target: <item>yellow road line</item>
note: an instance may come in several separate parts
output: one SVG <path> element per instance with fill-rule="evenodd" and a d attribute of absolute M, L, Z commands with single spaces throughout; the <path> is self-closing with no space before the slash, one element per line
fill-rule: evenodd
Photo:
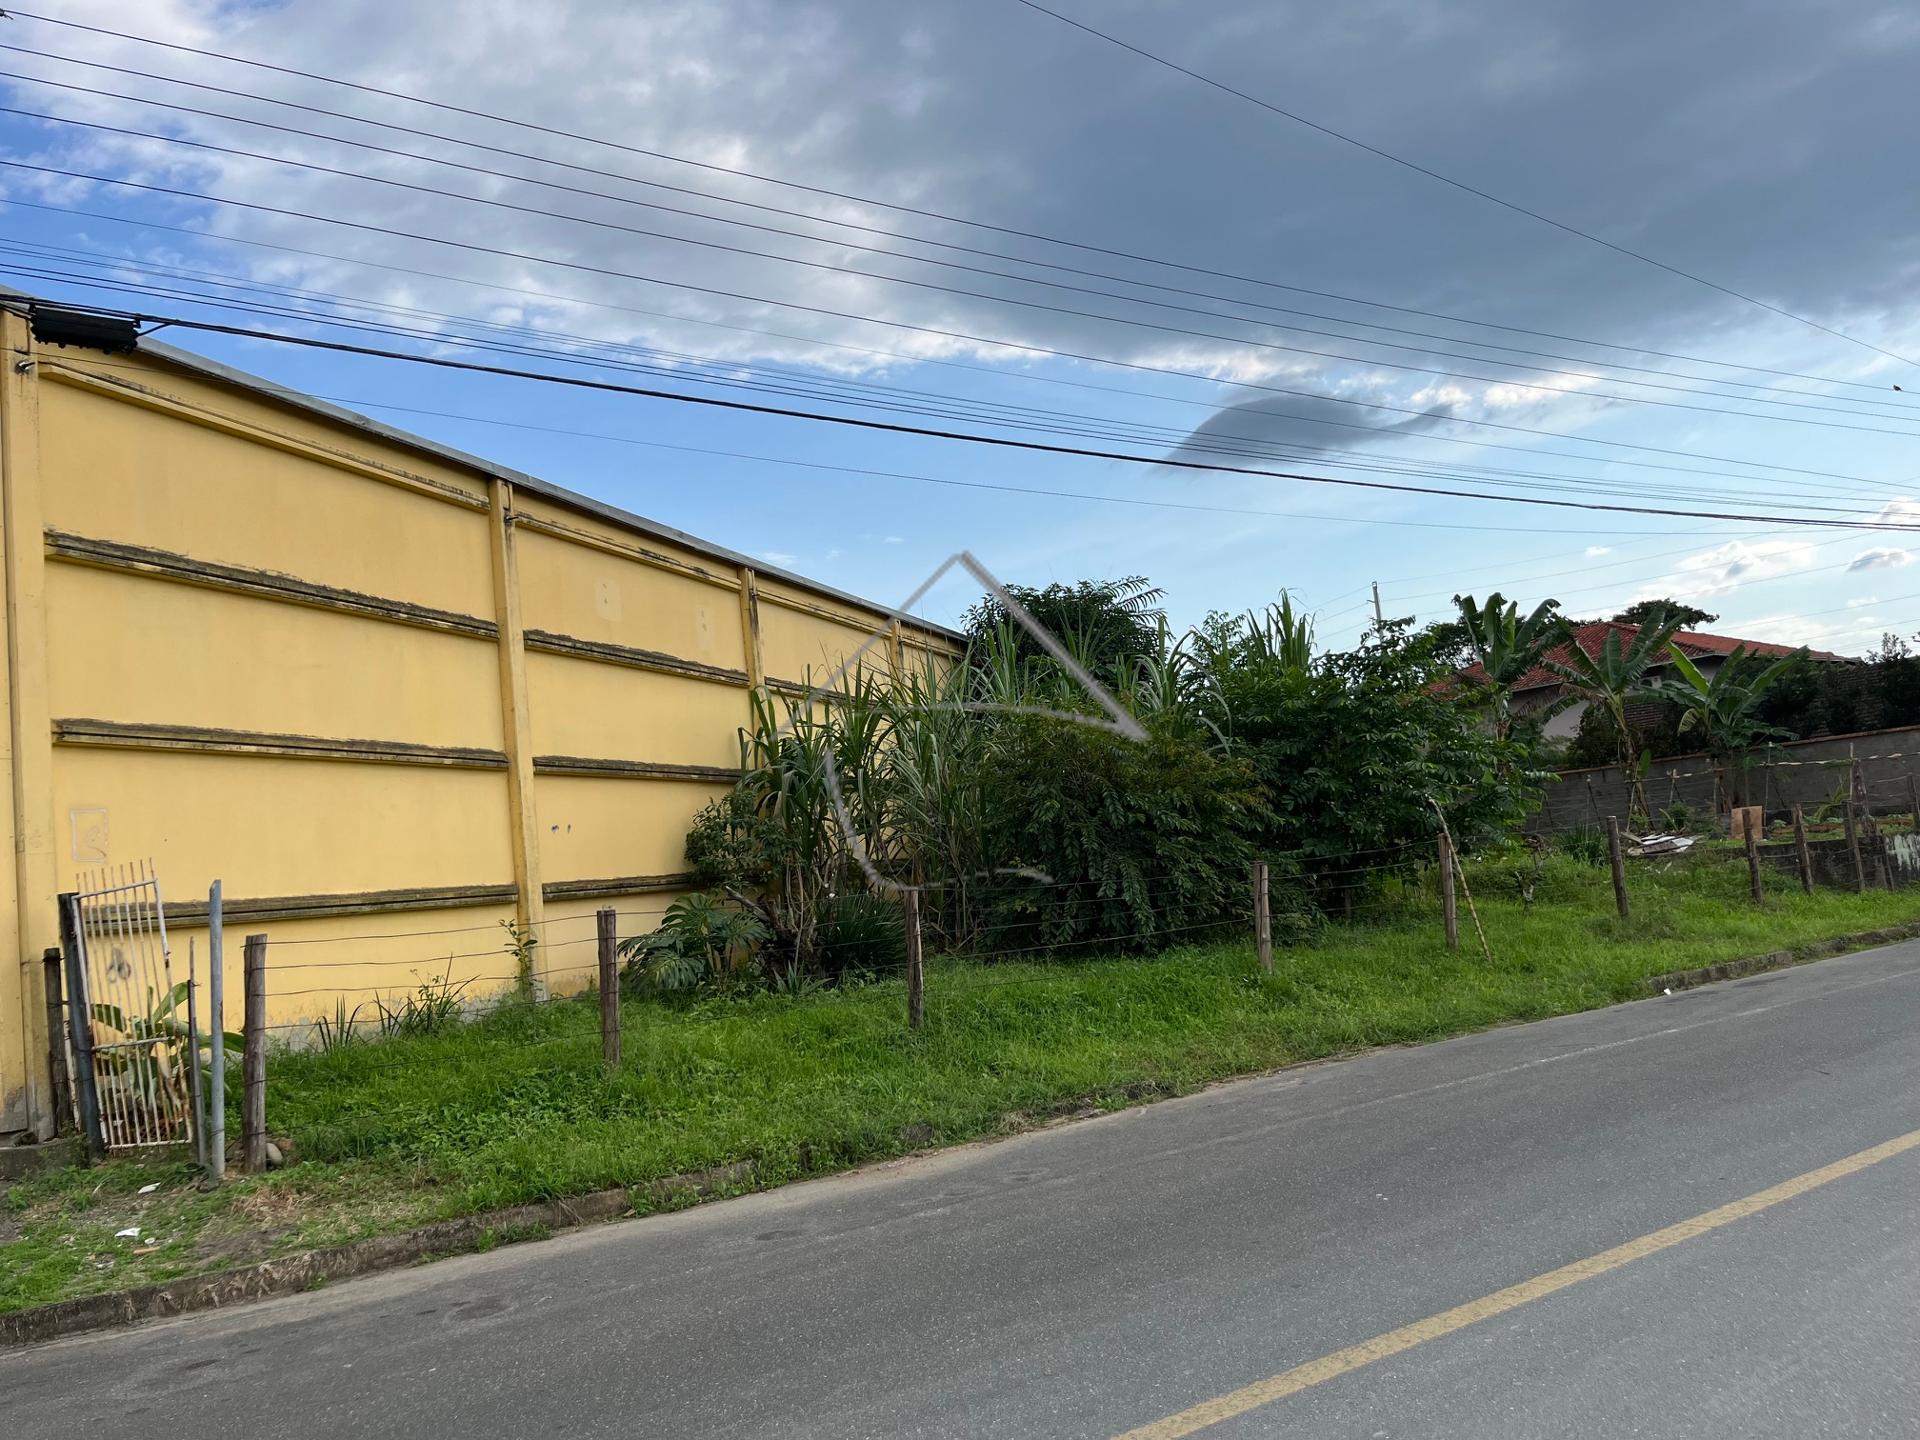
<path fill-rule="evenodd" d="M 1578 1284 L 1770 1208 L 1920 1146 L 1918 1129 L 1715 1209 L 1269 1377 L 1126 1433 L 1117 1440 L 1177 1440 L 1222 1422 Z"/>

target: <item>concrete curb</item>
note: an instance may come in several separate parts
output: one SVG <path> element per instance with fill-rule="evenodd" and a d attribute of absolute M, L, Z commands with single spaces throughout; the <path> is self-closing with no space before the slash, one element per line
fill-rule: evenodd
<path fill-rule="evenodd" d="M 190 1276 L 122 1291 L 82 1297 L 0 1315 L 0 1347 L 31 1345 L 74 1335 L 308 1290 L 335 1280 L 361 1276 L 451 1254 L 471 1253 L 501 1244 L 550 1236 L 554 1231 L 617 1219 L 634 1211 L 636 1193 L 658 1206 L 688 1197 L 705 1197 L 751 1181 L 752 1162 L 738 1162 L 691 1174 L 671 1177 L 640 1187 L 620 1187 L 563 1200 L 529 1204 L 436 1223 L 405 1232 L 372 1237 L 335 1247 L 303 1252 L 218 1273 Z"/>
<path fill-rule="evenodd" d="M 1853 951 L 1920 938 L 1920 921 L 1871 931 L 1865 931 L 1814 942 L 1792 949 L 1785 949 L 1650 978 L 1646 983 L 1651 993 L 1690 988 L 1703 984 L 1739 978 Z"/>

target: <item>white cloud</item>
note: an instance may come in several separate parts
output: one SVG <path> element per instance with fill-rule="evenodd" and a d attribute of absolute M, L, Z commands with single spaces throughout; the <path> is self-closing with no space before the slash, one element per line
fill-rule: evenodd
<path fill-rule="evenodd" d="M 1586 547 L 1585 556 L 1592 558 L 1600 557 L 1612 553 L 1612 547 L 1597 545 Z"/>
<path fill-rule="evenodd" d="M 1880 569 L 1897 568 L 1911 563 L 1914 557 L 1911 551 L 1894 547 L 1873 547 L 1859 553 L 1847 566 L 1848 573 Z"/>
<path fill-rule="evenodd" d="M 784 567 L 791 567 L 798 564 L 800 557 L 793 553 L 774 550 L 761 551 L 761 557 L 771 563 Z"/>
<path fill-rule="evenodd" d="M 1679 560 L 1669 575 L 1641 587 L 1635 599 L 1663 596 L 1679 599 L 1691 599 L 1724 594 L 1759 579 L 1768 579 L 1807 568 L 1817 553 L 1815 545 L 1795 540 L 1735 541 Z"/>
<path fill-rule="evenodd" d="M 1860 597 L 1846 601 L 1846 608 L 1851 609 L 1860 608 L 1878 603 L 1878 597 Z"/>
<path fill-rule="evenodd" d="M 1920 524 L 1920 500 L 1909 497 L 1897 497 L 1883 506 L 1875 517 L 1876 523 L 1913 525 Z"/>
<path fill-rule="evenodd" d="M 904 537 L 897 535 L 888 535 L 883 538 L 882 543 L 888 545 L 898 545 L 904 543 Z"/>

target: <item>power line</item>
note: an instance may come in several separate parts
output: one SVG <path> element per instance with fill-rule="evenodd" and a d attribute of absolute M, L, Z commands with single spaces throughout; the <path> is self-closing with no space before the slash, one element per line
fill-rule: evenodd
<path fill-rule="evenodd" d="M 1825 383 L 1856 386 L 1862 382 L 1840 380 L 1605 341 L 1586 340 L 1561 333 L 1468 318 L 1280 282 L 1269 279 L 1051 235 L 782 178 L 524 120 L 310 71 L 113 29 L 14 9 L 0 12 L 11 18 L 33 21 L 313 81 L 447 113 L 641 156 L 646 158 L 831 199 L 868 206 L 1109 257 L 1293 293 L 1530 336 L 1593 345 L 1663 358 L 1685 360 Z M 257 99 L 275 105 L 329 115 L 497 153 L 520 154 L 481 142 L 442 135 L 385 121 L 374 121 L 325 109 L 176 78 L 20 47 L 0 47 L 53 59 Z M 633 183 L 677 190 L 681 188 L 541 157 L 529 157 L 544 163 L 629 180 Z M 716 194 L 709 199 L 788 214 L 799 213 Z M 899 236 L 920 243 L 960 250 L 971 248 L 919 237 Z M 1067 269 L 1042 260 L 1027 258 L 1023 263 Z M 810 216 L 821 223 L 865 226 Z"/>
<path fill-rule="evenodd" d="M 1518 379 L 1411 364 L 1265 340 L 1004 295 L 748 247 L 483 196 L 471 195 L 430 185 L 206 141 L 32 111 L 20 107 L 0 106 L 0 113 L 279 165 L 520 214 L 565 222 L 824 272 L 880 281 L 884 283 L 1160 333 L 1360 365 L 1529 390 L 1576 399 L 1648 405 L 1760 421 L 1920 439 L 1920 432 L 1787 415 L 1767 414 L 1616 392 L 1551 386 Z M 1240 320 L 1214 311 L 993 271 L 981 271 L 1006 280 L 1070 290 L 1221 319 Z M 1743 397 L 1721 397 L 1749 399 L 1749 403 L 1857 415 L 1863 412 L 1816 404 Z M 1707 393 L 1645 381 L 1621 380 L 1625 383 L 1697 394 Z M 1464 357 L 1491 364 L 1539 371 L 1547 367 L 1520 367 L 1511 362 Z M 1295 331 L 1301 327 L 1258 321 L 1239 322 Z M 796 236 L 846 248 L 869 249 L 815 237 Z M 1383 348 L 1414 349 L 1391 342 L 1361 340 Z M 1547 371 L 1595 380 L 1609 378 L 1577 372 Z M 1426 351 L 1432 355 L 1456 352 Z M 944 265 L 952 262 L 922 261 Z"/>
<path fill-rule="evenodd" d="M 1096 38 L 1288 120 L 1475 197 L 1699 285 L 1912 366 L 1917 362 L 1903 355 L 1679 267 L 1551 217 L 1335 129 L 1159 55 L 1051 9 L 1035 0 L 1016 0 L 1019 4 Z"/>
<path fill-rule="evenodd" d="M 420 278 L 439 280 L 467 287 L 624 314 L 635 314 L 678 323 L 786 340 L 808 346 L 991 375 L 999 379 L 1079 389 L 1215 410 L 1218 403 L 1196 401 L 1152 391 L 1102 385 L 1089 381 L 1017 371 L 839 341 L 833 341 L 605 301 L 489 281 L 250 238 L 110 214 L 106 212 L 49 205 L 9 198 L 5 204 L 57 214 L 81 216 L 126 226 L 363 267 Z M 1312 398 L 1322 398 L 1341 404 L 1423 415 L 1427 413 L 1293 390 L 1254 382 L 1223 379 L 1200 372 L 1027 346 L 1036 353 L 1109 367 L 1196 381 L 1214 386 Z M 1587 461 L 1678 474 L 1694 474 L 1754 481 L 1760 478 L 1724 471 L 1646 461 L 1583 455 L 1574 452 L 1422 433 L 1420 440 L 1479 449 L 1495 449 L 1533 456 Z M 1865 477 L 1714 456 L 1700 456 L 1726 463 L 1888 488 L 1887 483 Z M 1266 410 L 1263 414 L 1321 426 L 1393 435 L 1390 429 L 1282 410 Z M 1625 447 L 1649 453 L 1685 456 L 1692 454 L 1639 444 Z M 873 319 L 872 323 L 913 330 L 928 329 L 898 322 Z M 1557 435 L 1578 442 L 1613 445 L 1625 442 L 1591 441 L 1585 437 Z M 956 338 L 970 338 L 955 332 L 933 331 Z M 1426 463 L 1460 469 L 1449 462 L 1431 461 Z M 860 318 L 845 312 L 823 312 L 847 318 Z M 535 261 L 566 267 L 568 261 Z M 1513 426 L 1531 434 L 1558 435 Z M 789 305 L 785 308 L 808 309 L 815 307 Z M 673 284 L 641 277 L 649 283 Z"/>
<path fill-rule="evenodd" d="M 791 375 L 810 388 L 802 392 L 754 383 L 755 387 L 816 398 L 842 399 L 841 389 L 935 401 L 942 405 L 964 407 L 963 418 L 983 418 L 1000 423 L 1027 426 L 1034 417 L 1068 424 L 1072 433 L 1261 458 L 1299 458 L 1303 455 L 1324 454 L 1335 467 L 1440 478 L 1500 476 L 1551 483 L 1545 488 L 1593 490 L 1654 498 L 1681 498 L 1681 493 L 1666 489 L 1634 490 L 1600 477 L 1372 457 L 1365 460 L 1345 458 L 1340 452 L 1226 432 L 1211 432 L 1205 441 L 1196 441 L 1188 432 L 1137 422 L 1028 406 L 1013 406 L 915 389 L 836 378 L 828 379 L 765 364 L 747 366 L 722 358 L 634 347 L 582 337 L 484 321 L 408 306 L 399 306 L 305 289 L 267 286 L 213 272 L 209 283 L 225 288 L 283 298 L 310 300 L 380 313 L 396 313 L 487 330 L 667 360 L 668 365 L 618 363 L 613 367 L 666 375 L 686 374 L 681 363 L 722 368 L 728 376 L 758 370 L 783 376 Z M 77 284 L 87 288 L 188 300 L 213 307 L 303 319 L 360 330 L 367 322 L 339 319 L 299 308 L 284 308 L 201 293 L 74 274 L 60 270 L 17 265 L 18 274 Z M 486 348 L 580 363 L 592 363 L 572 351 L 475 341 L 472 336 L 409 329 L 403 332 L 420 339 L 458 339 Z M 82 252 L 63 252 L 81 257 L 63 263 L 91 265 L 110 270 L 138 269 L 150 275 L 180 270 L 144 262 L 90 256 Z M 1727 492 L 1695 489 L 1684 498 L 1718 500 L 1728 498 Z M 24 244 L 61 253 L 63 248 L 16 241 L 0 235 L 0 244 L 17 247 Z M 1877 502 L 1885 497 L 1841 493 L 1844 498 Z M 1827 498 L 1776 492 L 1775 499 Z M 708 383 L 744 383 L 724 377 L 716 380 L 698 376 Z M 207 276 L 209 272 L 185 269 L 186 276 Z M 921 405 L 920 412 L 952 415 L 951 410 L 931 411 Z M 1239 442 L 1256 448 L 1249 450 L 1221 442 Z M 40 255 L 27 255 L 32 259 L 46 263 Z M 997 412 L 1012 412 L 1012 421 Z M 1727 471 L 1726 478 L 1745 480 Z"/>
<path fill-rule="evenodd" d="M 464 372 L 486 374 L 754 414 L 1021 451 L 1215 473 L 1227 473 L 1343 487 L 1613 513 L 1639 514 L 1872 531 L 1917 531 L 1920 524 L 1755 513 L 1684 510 L 1413 486 L 1384 481 L 1232 466 L 1172 457 L 1154 457 L 1008 437 L 990 436 L 701 395 L 576 376 L 568 376 L 392 350 L 177 317 L 95 307 L 83 307 L 141 324 L 201 331 L 339 353 L 354 354 Z"/>
<path fill-rule="evenodd" d="M 1763 396 L 1731 394 L 1614 375 L 1601 375 L 1510 361 L 1435 347 L 1405 345 L 1341 331 L 1328 331 L 1173 303 L 1092 287 L 1068 284 L 975 265 L 957 263 L 881 246 L 865 245 L 782 227 L 762 224 L 598 190 L 495 169 L 314 130 L 164 100 L 9 71 L 0 71 L 0 79 L 7 79 L 248 126 L 351 147 L 393 157 L 451 168 L 493 179 L 503 179 L 677 215 L 891 258 L 1064 290 L 1252 324 L 1323 337 L 1497 365 L 1517 370 L 1594 380 L 1606 380 L 1674 392 L 1854 415 L 1872 413 L 1832 406 L 1770 400 Z M 1177 286 L 1081 267 L 1063 265 L 976 247 L 958 245 L 780 207 L 739 200 L 683 186 L 675 186 L 490 145 L 316 107 L 193 81 L 68 57 L 18 46 L 0 45 L 0 50 L 11 50 L 41 58 L 53 59 L 241 97 L 264 104 L 283 105 L 373 127 L 426 136 L 435 140 L 614 179 L 628 183 L 685 194 L 720 203 L 732 204 L 912 243 L 950 249 L 1122 284 L 1281 314 L 1416 338 L 1504 351 L 1538 359 L 1567 361 L 1576 364 L 1595 364 L 1614 369 L 1745 390 L 1759 390 L 1789 396 L 1809 397 L 1813 392 L 1751 381 L 1698 375 L 1651 367 L 1509 346 L 1465 336 L 1455 336 L 1252 301 L 1215 292 Z M 18 109 L 12 112 L 36 119 L 112 130 L 116 127 Z M 1883 395 L 1890 393 L 1885 386 L 1804 376 L 1819 383 L 1870 390 Z M 203 142 L 137 131 L 117 132 L 203 148 L 221 149 Z M 1906 400 L 1879 399 L 1850 402 L 1894 411 L 1911 408 Z M 309 168 L 328 169 L 285 157 L 265 156 L 245 151 L 226 152 Z M 329 169 L 333 173 L 383 183 L 378 177 Z M 1523 383 L 1494 381 L 1493 377 L 1461 376 L 1489 383 Z M 1740 368 L 1729 363 L 1700 359 L 1696 362 Z M 1385 363 L 1331 355 L 1361 363 Z M 1555 387 L 1537 387 L 1553 393 L 1567 393 Z M 1426 371 L 1427 367 L 1396 367 Z"/>
<path fill-rule="evenodd" d="M 1159 430 L 1065 412 L 1033 411 L 1012 416 L 981 412 L 977 401 L 934 395 L 937 405 L 903 403 L 890 397 L 896 393 L 911 395 L 927 392 L 897 392 L 895 387 L 869 387 L 886 393 L 885 398 L 871 399 L 823 387 L 835 382 L 777 384 L 731 376 L 691 375 L 681 368 L 601 358 L 456 334 L 323 315 L 243 300 L 210 299 L 198 293 L 82 277 L 75 282 L 87 288 L 176 299 L 280 319 L 302 319 L 363 334 L 387 335 L 437 344 L 455 343 L 475 349 L 617 370 L 690 379 L 700 384 L 844 404 L 899 413 L 988 423 L 1008 428 L 1113 442 L 1168 444 L 1168 434 L 1140 434 L 1139 429 Z M 1729 497 L 1722 491 L 1640 490 L 1606 481 L 1528 472 L 1466 472 L 1464 478 L 1508 489 L 1716 503 Z M 1179 449 L 1267 461 L 1303 458 L 1293 447 L 1222 433 L 1205 442 L 1183 441 Z M 1339 469 L 1425 478 L 1461 479 L 1458 472 L 1440 472 L 1391 460 L 1353 460 L 1335 457 L 1323 462 Z M 1809 503 L 1815 498 L 1787 493 L 1775 497 L 1798 502 L 1797 509 L 1853 514 L 1848 508 Z M 23 273 L 61 279 L 62 273 L 23 269 Z M 1046 424 L 1031 415 L 1054 415 L 1067 423 Z M 1254 449 L 1225 442 L 1242 440 Z"/>
<path fill-rule="evenodd" d="M 197 191 L 0 157 L 0 166 L 229 206 L 555 267 L 872 324 L 974 344 L 1144 372 L 1170 375 L 1238 388 L 1412 417 L 1420 420 L 1568 440 L 1589 445 L 1774 470 L 1780 473 L 1873 483 L 1858 476 L 1623 441 L 1573 435 L 1505 422 L 1461 418 L 1380 401 L 1367 401 L 1251 381 L 1222 380 L 1203 373 L 953 330 L 675 281 L 573 261 Z M 1310 423 L 1383 434 L 1382 427 L 1274 411 Z M 1455 437 L 1423 434 L 1422 439 L 1490 448 L 1517 448 Z M 1622 460 L 1615 463 L 1645 467 L 1649 463 Z"/>
<path fill-rule="evenodd" d="M 943 486 L 1141 507 L 1305 521 L 1428 529 L 1464 530 L 1478 533 L 1666 535 L 1679 532 L 1569 530 L 1391 519 L 1304 512 L 1288 512 L 1109 495 L 931 476 L 917 473 L 833 464 L 632 437 L 395 404 L 390 401 L 338 396 L 316 396 L 333 403 L 604 442 L 858 476 L 903 480 Z"/>

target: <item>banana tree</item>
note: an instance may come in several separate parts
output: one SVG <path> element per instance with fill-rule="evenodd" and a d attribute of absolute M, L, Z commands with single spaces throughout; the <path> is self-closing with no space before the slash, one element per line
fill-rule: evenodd
<path fill-rule="evenodd" d="M 1546 652 L 1565 638 L 1555 599 L 1544 600 L 1523 618 L 1517 605 L 1496 591 L 1481 605 L 1470 595 L 1454 596 L 1468 643 L 1480 667 L 1480 674 L 1466 678 L 1484 694 L 1494 736 L 1503 743 L 1510 738 L 1513 725 L 1511 704 L 1514 685 L 1542 662 Z"/>
<path fill-rule="evenodd" d="M 1805 648 L 1770 661 L 1737 645 L 1709 678 L 1677 645 L 1669 644 L 1669 658 L 1680 683 L 1661 687 L 1681 709 L 1679 734 L 1699 730 L 1719 774 L 1721 792 L 1732 803 L 1737 803 L 1730 770 L 1733 759 L 1742 759 L 1755 742 L 1787 733 L 1760 720 L 1757 711 L 1766 693 L 1808 657 Z"/>
<path fill-rule="evenodd" d="M 224 1103 L 224 1097 L 211 1096 L 211 1062 L 213 1045 L 224 1045 L 236 1074 L 245 1039 L 235 1031 L 200 1035 L 196 1046 L 186 1021 L 189 982 L 179 981 L 161 996 L 148 991 L 145 1014 L 108 1003 L 91 1004 L 97 1081 L 122 1113 L 135 1121 L 139 1134 L 165 1136 L 179 1129 L 188 1108 L 187 1066 L 199 1067 L 202 1090 L 215 1103 Z"/>
<path fill-rule="evenodd" d="M 1623 642 L 1623 626 L 1610 626 L 1597 654 L 1591 654 L 1578 644 L 1571 626 L 1561 621 L 1560 637 L 1566 644 L 1565 658 L 1547 658 L 1546 665 L 1566 682 L 1568 692 L 1562 705 L 1579 700 L 1602 707 L 1613 723 L 1618 738 L 1619 759 L 1628 782 L 1628 824 L 1644 824 L 1649 812 L 1643 781 L 1643 761 L 1627 715 L 1628 704 L 1653 690 L 1647 678 L 1650 669 L 1665 659 L 1672 636 L 1680 626 L 1670 612 L 1661 609 L 1633 630 L 1632 638 Z"/>

